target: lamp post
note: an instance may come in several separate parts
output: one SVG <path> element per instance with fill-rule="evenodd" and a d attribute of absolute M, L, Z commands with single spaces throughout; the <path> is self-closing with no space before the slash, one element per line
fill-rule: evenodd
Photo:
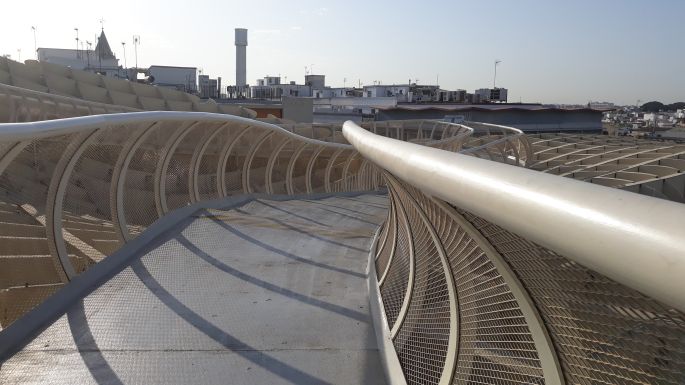
<path fill-rule="evenodd" d="M 122 47 L 124 56 L 124 62 L 125 60 L 124 67 L 125 68 L 127 68 L 127 62 L 126 55 L 125 42 L 121 42 Z"/>
<path fill-rule="evenodd" d="M 76 48 L 77 58 L 80 58 L 81 56 L 79 50 L 79 30 L 78 28 L 74 28 L 74 30 L 76 33 L 75 42 L 76 40 Z"/>
<path fill-rule="evenodd" d="M 140 36 L 138 35 L 134 35 L 133 38 L 134 49 L 135 59 L 135 65 L 136 71 L 138 67 L 137 58 L 137 48 L 140 43 Z"/>
<path fill-rule="evenodd" d="M 87 67 L 89 70 L 90 66 L 90 55 L 92 48 L 92 44 L 90 41 L 86 41 L 88 48 L 86 52 L 87 56 Z"/>
<path fill-rule="evenodd" d="M 34 40 L 34 51 L 36 56 L 36 60 L 38 59 L 37 46 L 36 31 L 38 29 L 34 26 L 30 27 L 32 28 Z"/>
<path fill-rule="evenodd" d="M 493 88 L 496 88 L 496 80 L 497 66 L 503 61 L 496 59 L 494 63 L 494 75 L 493 84 Z"/>

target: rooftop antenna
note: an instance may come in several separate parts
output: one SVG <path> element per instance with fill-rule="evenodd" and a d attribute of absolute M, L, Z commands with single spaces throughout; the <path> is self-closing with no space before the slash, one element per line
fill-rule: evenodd
<path fill-rule="evenodd" d="M 127 68 L 126 52 L 125 45 L 126 43 L 122 41 L 121 43 L 124 55 L 124 62 L 125 60 L 124 68 Z"/>
<path fill-rule="evenodd" d="M 18 48 L 17 51 L 18 57 L 18 61 L 21 62 L 21 48 Z"/>
<path fill-rule="evenodd" d="M 311 64 L 310 67 L 310 75 L 313 75 L 314 74 L 313 69 L 314 64 Z"/>
<path fill-rule="evenodd" d="M 87 68 L 90 68 L 90 54 L 92 50 L 92 44 L 90 41 L 86 41 L 87 47 L 88 45 L 88 50 L 86 51 L 87 55 Z"/>
<path fill-rule="evenodd" d="M 498 59 L 497 58 L 494 62 L 494 73 L 493 84 L 493 88 L 496 88 L 496 81 L 497 67 L 502 61 Z"/>
<path fill-rule="evenodd" d="M 100 39 L 96 36 L 95 35 L 95 40 L 97 40 L 96 48 L 98 49 L 98 56 L 97 54 L 99 65 L 99 71 L 101 74 L 102 70 L 102 46 L 100 43 Z"/>
<path fill-rule="evenodd" d="M 74 30 L 76 33 L 76 39 L 75 37 L 76 44 L 76 48 L 77 58 L 79 58 L 81 57 L 79 49 L 79 30 L 78 28 L 74 28 Z"/>
<path fill-rule="evenodd" d="M 345 90 L 346 86 L 346 79 L 344 76 L 343 81 L 343 87 Z"/>
<path fill-rule="evenodd" d="M 34 51 L 36 56 L 36 60 L 38 59 L 37 44 L 36 33 L 37 29 L 36 26 L 32 26 L 31 28 L 32 28 L 34 40 Z"/>
<path fill-rule="evenodd" d="M 134 35 L 133 38 L 134 49 L 135 57 L 135 66 L 136 70 L 138 68 L 137 55 L 137 48 L 140 43 L 140 36 L 138 35 Z"/>

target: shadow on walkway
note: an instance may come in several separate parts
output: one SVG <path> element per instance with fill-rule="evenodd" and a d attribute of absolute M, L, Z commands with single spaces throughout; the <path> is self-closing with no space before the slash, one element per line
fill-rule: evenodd
<path fill-rule="evenodd" d="M 249 275 L 229 266 L 208 254 L 202 250 L 182 235 L 179 235 L 176 239 L 182 245 L 194 254 L 218 269 L 237 278 L 268 290 L 288 297 L 309 305 L 315 306 L 358 321 L 368 323 L 369 320 L 366 314 L 337 305 L 306 296 L 288 289 L 283 288 L 268 282 Z"/>
<path fill-rule="evenodd" d="M 244 239 L 249 242 L 264 249 L 291 259 L 325 269 L 342 273 L 365 279 L 367 275 L 347 269 L 337 267 L 307 259 L 279 249 L 258 240 L 236 229 L 225 222 L 214 217 L 210 212 L 203 210 L 199 215 L 205 215 L 214 222 L 228 231 L 237 236 Z"/>
<path fill-rule="evenodd" d="M 300 370 L 290 365 L 261 352 L 219 328 L 186 306 L 165 289 L 150 273 L 140 260 L 136 260 L 131 266 L 134 272 L 147 288 L 163 303 L 171 310 L 195 328 L 226 348 L 270 372 L 294 384 L 311 384 L 321 385 L 329 383 Z"/>

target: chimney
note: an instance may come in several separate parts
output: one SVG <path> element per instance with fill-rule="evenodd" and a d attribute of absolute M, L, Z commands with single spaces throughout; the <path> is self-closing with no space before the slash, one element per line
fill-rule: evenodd
<path fill-rule="evenodd" d="M 247 36 L 247 29 L 240 28 L 236 28 L 235 31 L 236 60 L 236 85 L 240 93 L 242 94 L 243 89 L 246 85 L 246 58 Z"/>

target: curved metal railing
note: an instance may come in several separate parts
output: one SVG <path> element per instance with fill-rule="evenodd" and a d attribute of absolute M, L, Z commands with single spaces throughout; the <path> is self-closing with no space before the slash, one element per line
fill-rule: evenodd
<path fill-rule="evenodd" d="M 352 146 L 312 139 L 291 133 L 275 125 L 229 115 L 181 112 L 139 112 L 81 117 L 29 123 L 4 124 L 0 128 L 0 212 L 4 246 L 0 248 L 3 257 L 0 278 L 3 300 L 2 325 L 6 326 L 84 270 L 111 254 L 169 211 L 198 201 L 254 192 L 288 194 L 376 189 L 381 180 L 369 162 L 361 162 Z"/>
<path fill-rule="evenodd" d="M 383 229 L 378 238 L 371 285 L 378 285 L 382 310 L 376 329 L 390 331 L 378 340 L 391 339 L 397 355 L 387 354 L 386 362 L 398 361 L 403 375 L 396 377 L 411 384 L 496 384 L 570 384 L 589 383 L 636 384 L 650 383 L 677 384 L 685 380 L 685 283 L 680 278 L 685 271 L 684 205 L 505 165 L 376 136 L 347 121 L 342 132 L 359 153 L 384 171 L 392 205 Z"/>
<path fill-rule="evenodd" d="M 515 165 L 525 166 L 529 166 L 533 159 L 533 154 L 532 147 L 526 135 L 519 129 L 511 127 L 486 123 L 474 122 L 464 122 L 472 130 L 472 134 L 461 153 L 471 155 L 477 157 Z"/>
<path fill-rule="evenodd" d="M 412 384 L 515 384 L 650 383 L 679 384 L 685 382 L 685 282 L 680 278 L 685 270 L 684 206 L 673 203 L 524 169 L 532 163 L 531 147 L 523 132 L 507 127 L 471 122 L 460 125 L 435 121 L 383 122 L 360 127 L 348 121 L 341 132 L 332 126 L 275 124 L 227 115 L 185 112 L 138 112 L 0 125 L 0 229 L 9 235 L 2 238 L 0 288 L 28 292 L 2 314 L 4 326 L 79 274 L 137 236 L 153 222 L 176 208 L 204 200 L 249 193 L 289 194 L 365 190 L 387 186 L 391 203 L 387 219 L 378 236 L 371 268 L 382 311 L 377 330 L 386 330 L 395 352 L 387 352 L 387 360 L 397 360 L 400 380 Z"/>
<path fill-rule="evenodd" d="M 383 136 L 451 151 L 460 151 L 464 144 L 473 136 L 474 129 L 467 125 L 435 120 L 397 120 L 395 121 L 373 122 L 364 122 L 359 126 L 370 132 Z M 283 123 L 278 125 L 289 131 L 307 136 L 333 138 L 333 141 L 346 143 L 342 133 L 342 128 L 339 124 L 327 123 Z"/>
<path fill-rule="evenodd" d="M 344 141 L 340 130 L 304 129 L 290 130 L 264 122 L 230 115 L 194 112 L 136 112 L 118 113 L 108 110 L 109 114 L 0 125 L 0 234 L 7 247 L 0 247 L 3 267 L 0 272 L 1 325 L 5 326 L 41 301 L 74 277 L 136 237 L 157 219 L 174 209 L 200 201 L 250 193 L 285 194 L 374 190 L 384 183 L 378 169 Z M 471 131 L 467 126 L 440 124 L 432 132 L 443 141 L 451 141 L 452 148 L 458 148 Z M 31 104 L 33 99 L 20 95 L 18 106 L 39 110 L 45 106 Z M 407 126 L 400 132 L 407 138 L 424 134 Z M 70 114 L 77 110 L 60 109 L 61 113 Z"/>

